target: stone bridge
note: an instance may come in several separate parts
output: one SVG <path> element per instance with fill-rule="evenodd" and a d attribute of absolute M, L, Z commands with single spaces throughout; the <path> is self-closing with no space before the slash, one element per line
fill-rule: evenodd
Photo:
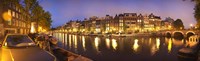
<path fill-rule="evenodd" d="M 161 34 L 168 37 L 182 37 L 187 38 L 191 36 L 196 34 L 200 34 L 199 31 L 195 30 L 168 30 L 164 31 L 160 31 L 160 35 Z"/>

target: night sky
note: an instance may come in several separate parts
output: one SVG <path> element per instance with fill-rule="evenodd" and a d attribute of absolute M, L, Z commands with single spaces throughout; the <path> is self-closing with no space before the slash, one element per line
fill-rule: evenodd
<path fill-rule="evenodd" d="M 170 17 L 174 19 L 175 19 L 179 18 L 183 20 L 185 27 L 188 28 L 189 26 L 189 24 L 195 24 L 196 22 L 194 16 L 194 2 L 189 1 L 177 0 L 41 0 L 40 3 L 40 4 L 45 10 L 50 12 L 52 15 L 52 17 L 53 21 L 52 26 L 55 27 L 62 25 L 67 22 L 71 20 L 78 20 L 76 19 L 83 20 L 84 18 L 88 18 L 92 16 L 104 17 L 107 14 L 114 16 L 116 15 L 114 14 L 127 13 L 135 13 L 140 14 L 140 13 L 144 15 L 144 14 L 148 14 L 152 13 L 158 16 L 161 16 L 162 19 L 165 19 L 166 17 Z"/>

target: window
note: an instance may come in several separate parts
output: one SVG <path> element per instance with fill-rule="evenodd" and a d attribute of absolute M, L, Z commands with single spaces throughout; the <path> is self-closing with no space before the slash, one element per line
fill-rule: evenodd
<path fill-rule="evenodd" d="M 119 20 L 119 22 L 123 22 L 123 20 Z"/>
<path fill-rule="evenodd" d="M 16 22 L 16 26 L 18 26 L 18 20 L 14 21 Z"/>
<path fill-rule="evenodd" d="M 11 10 L 9 8 L 8 13 L 8 15 L 12 16 L 11 15 Z"/>
<path fill-rule="evenodd" d="M 123 23 L 118 24 L 121 26 L 123 26 Z"/>
<path fill-rule="evenodd" d="M 16 13 L 16 18 L 18 18 L 18 13 Z"/>
<path fill-rule="evenodd" d="M 13 10 L 12 15 L 14 18 L 15 16 L 15 12 Z"/>
<path fill-rule="evenodd" d="M 8 9 L 8 16 L 9 16 L 6 20 L 7 24 L 10 25 L 11 25 L 11 17 L 12 19 L 11 11 L 12 10 Z"/>
<path fill-rule="evenodd" d="M 18 13 L 19 12 L 22 10 L 18 9 Z"/>

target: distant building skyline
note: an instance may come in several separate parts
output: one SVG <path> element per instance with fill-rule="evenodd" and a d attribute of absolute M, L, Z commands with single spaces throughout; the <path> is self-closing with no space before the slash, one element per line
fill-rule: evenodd
<path fill-rule="evenodd" d="M 65 32 L 74 33 L 93 33 L 97 34 L 108 33 L 124 33 L 129 34 L 136 33 L 141 32 L 139 33 L 146 32 L 154 32 L 164 30 L 170 30 L 185 29 L 181 27 L 177 28 L 174 28 L 174 23 L 173 25 L 174 20 L 170 18 L 165 19 L 167 20 L 162 21 L 160 17 L 155 15 L 152 13 L 148 15 L 144 15 L 135 13 L 124 13 L 122 14 L 118 14 L 114 16 L 107 15 L 104 17 L 99 18 L 99 17 L 94 16 L 83 20 L 84 21 L 76 20 L 71 20 L 65 24 L 61 26 L 60 26 L 56 28 L 61 30 L 65 29 Z"/>
<path fill-rule="evenodd" d="M 153 13 L 156 15 L 160 16 L 162 19 L 163 20 L 168 17 L 170 17 L 174 19 L 175 20 L 179 18 L 182 19 L 183 22 L 186 28 L 189 28 L 190 23 L 191 24 L 195 24 L 196 22 L 193 14 L 194 12 L 194 3 L 189 1 L 175 0 L 153 0 L 122 0 L 124 1 L 119 0 L 115 1 L 117 0 L 62 0 L 54 1 L 56 0 L 51 0 L 45 1 L 47 0 L 42 0 L 41 2 L 40 0 L 40 5 L 47 11 L 49 11 L 52 15 L 52 17 L 53 21 L 52 26 L 55 27 L 62 25 L 71 20 L 84 20 L 84 18 L 88 18 L 92 16 L 104 17 L 104 16 L 108 14 L 108 15 L 115 16 L 116 14 L 125 13 L 130 13 L 147 14 Z"/>

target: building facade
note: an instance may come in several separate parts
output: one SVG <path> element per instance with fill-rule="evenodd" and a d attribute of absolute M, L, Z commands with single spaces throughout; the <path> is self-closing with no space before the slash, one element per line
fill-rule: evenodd
<path fill-rule="evenodd" d="M 84 19 L 84 20 L 79 22 L 79 24 L 82 26 L 73 27 L 75 26 L 69 26 L 66 28 L 75 28 L 79 27 L 81 29 L 76 31 L 79 32 L 83 32 L 83 31 L 87 33 L 128 33 L 132 34 L 130 33 L 147 32 L 154 32 L 162 30 L 166 30 L 170 29 L 165 27 L 167 26 L 168 28 L 171 24 L 172 23 L 168 20 L 163 22 L 160 17 L 155 15 L 152 13 L 148 15 L 144 15 L 140 14 L 138 15 L 135 13 L 125 13 L 121 14 L 117 14 L 113 17 L 114 16 L 107 15 L 104 17 L 100 18 L 96 16 L 93 16 L 88 19 Z M 71 23 L 70 21 L 69 24 Z M 166 29 L 163 29 L 164 28 Z"/>
<path fill-rule="evenodd" d="M 161 27 L 162 25 L 161 29 L 164 30 L 172 30 L 173 29 L 173 25 L 174 19 L 173 19 L 169 17 L 166 18 L 166 19 L 161 22 Z"/>
<path fill-rule="evenodd" d="M 3 14 L 1 15 L 0 16 L 0 30 L 1 28 L 0 33 L 3 37 L 4 36 L 8 33 L 15 33 L 26 34 L 30 33 L 31 23 L 30 16 L 28 12 L 23 9 L 22 5 L 18 3 L 10 2 L 4 3 L 7 1 L 5 0 L 0 0 L 1 1 L 0 4 L 1 4 L 0 7 L 0 14 Z"/>

